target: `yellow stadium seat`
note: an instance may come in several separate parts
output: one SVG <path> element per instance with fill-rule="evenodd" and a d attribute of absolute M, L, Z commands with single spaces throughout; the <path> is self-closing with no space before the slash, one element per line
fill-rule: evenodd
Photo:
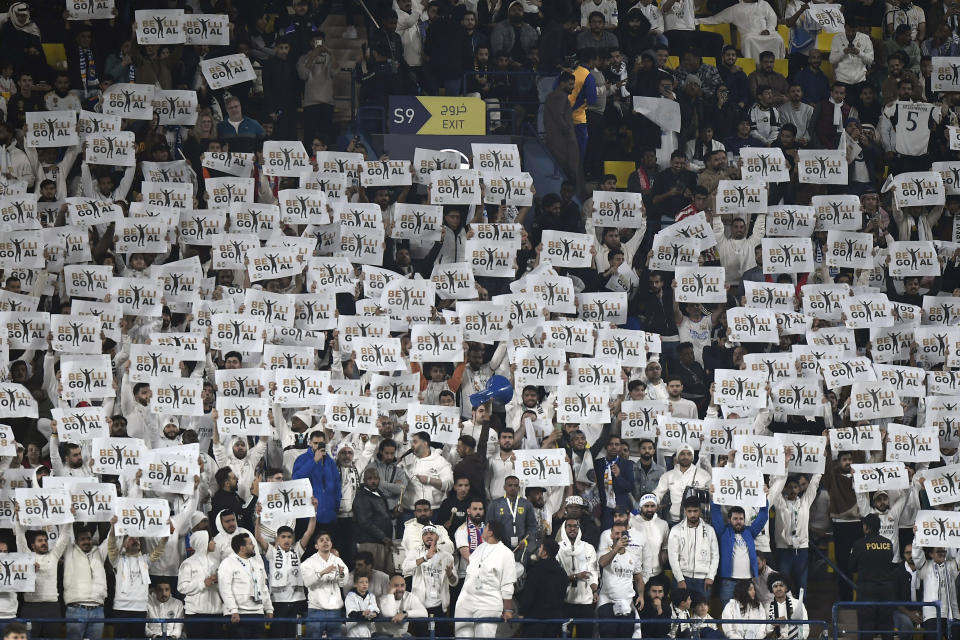
<path fill-rule="evenodd" d="M 627 188 L 628 181 L 631 174 L 635 169 L 635 163 L 630 161 L 604 161 L 604 174 L 617 175 L 617 188 L 623 189 Z"/>
<path fill-rule="evenodd" d="M 882 40 L 883 34 L 883 27 L 871 27 L 871 38 L 874 40 Z"/>
<path fill-rule="evenodd" d="M 790 36 L 789 29 L 785 24 L 781 24 L 777 26 L 777 32 L 781 37 L 784 43 L 785 48 L 789 53 L 790 40 Z"/>
<path fill-rule="evenodd" d="M 829 52 L 831 48 L 832 41 L 835 34 L 831 33 L 828 33 L 824 31 L 819 31 L 817 38 L 817 47 L 819 50 Z"/>
<path fill-rule="evenodd" d="M 722 36 L 725 45 L 732 45 L 731 28 L 729 24 L 721 24 L 713 25 L 701 24 L 699 27 L 700 31 L 716 33 Z"/>
<path fill-rule="evenodd" d="M 676 69 L 679 65 L 679 56 L 668 56 L 666 64 L 666 68 L 671 69 Z"/>
<path fill-rule="evenodd" d="M 787 78 L 788 72 L 788 60 L 784 59 L 778 59 L 774 61 L 774 71 Z"/>
<path fill-rule="evenodd" d="M 42 47 L 46 58 L 47 64 L 55 68 L 65 68 L 65 64 L 67 60 L 64 44 L 60 43 L 43 43 Z"/>
<path fill-rule="evenodd" d="M 706 56 L 702 58 L 703 65 L 704 64 L 710 66 L 716 67 L 717 65 L 717 61 L 715 57 L 706 57 Z"/>
<path fill-rule="evenodd" d="M 740 66 L 744 73 L 749 76 L 756 68 L 756 61 L 752 58 L 738 58 L 736 62 L 737 65 Z"/>

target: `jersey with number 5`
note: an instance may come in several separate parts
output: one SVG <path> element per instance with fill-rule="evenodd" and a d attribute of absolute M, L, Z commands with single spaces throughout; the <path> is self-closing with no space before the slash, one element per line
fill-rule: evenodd
<path fill-rule="evenodd" d="M 927 153 L 931 129 L 936 125 L 934 114 L 939 115 L 939 110 L 934 113 L 934 105 L 930 103 L 918 102 L 898 101 L 886 107 L 885 111 L 895 131 L 895 148 L 897 153 L 912 156 L 921 156 Z"/>

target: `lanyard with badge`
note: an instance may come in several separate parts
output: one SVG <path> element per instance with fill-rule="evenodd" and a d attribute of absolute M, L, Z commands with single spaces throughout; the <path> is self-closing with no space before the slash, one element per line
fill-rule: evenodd
<path fill-rule="evenodd" d="M 510 539 L 510 547 L 515 548 L 519 543 L 517 532 L 516 518 L 519 508 L 519 495 L 514 501 L 513 507 L 511 507 L 509 498 L 505 498 L 508 510 L 509 510 L 512 518 L 512 530 L 513 534 Z"/>

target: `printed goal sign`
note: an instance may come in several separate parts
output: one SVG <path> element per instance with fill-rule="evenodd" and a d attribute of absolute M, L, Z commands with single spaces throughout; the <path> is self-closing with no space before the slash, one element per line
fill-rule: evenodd
<path fill-rule="evenodd" d="M 263 506 L 261 518 L 266 521 L 288 521 L 300 518 L 309 518 L 316 515 L 316 511 L 312 504 L 313 492 L 309 479 L 303 479 L 279 482 L 261 482 L 260 487 L 260 496 L 259 501 Z"/>
<path fill-rule="evenodd" d="M 571 468 L 564 449 L 534 449 L 532 450 L 516 450 L 515 471 L 519 476 L 520 482 L 526 486 L 541 487 L 569 486 L 571 479 Z"/>

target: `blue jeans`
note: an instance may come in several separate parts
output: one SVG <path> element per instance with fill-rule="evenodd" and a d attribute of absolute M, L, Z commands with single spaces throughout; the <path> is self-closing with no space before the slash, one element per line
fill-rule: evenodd
<path fill-rule="evenodd" d="M 589 138 L 587 124 L 585 123 L 574 125 L 576 139 L 578 144 L 580 159 L 582 163 L 585 156 L 588 139 Z"/>
<path fill-rule="evenodd" d="M 85 639 L 94 640 L 101 640 L 103 633 L 103 622 L 74 622 L 66 624 L 66 640 L 81 640 Z M 79 619 L 83 620 L 96 619 L 103 619 L 104 615 L 104 610 L 102 606 L 91 608 L 82 607 L 74 605 L 67 605 L 65 615 L 66 619 Z"/>
<path fill-rule="evenodd" d="M 320 640 L 325 630 L 328 638 L 337 638 L 342 637 L 342 624 L 336 620 L 343 617 L 341 610 L 319 610 L 310 608 L 307 614 L 307 637 L 313 640 Z"/>
<path fill-rule="evenodd" d="M 900 632 L 897 637 L 905 640 L 913 637 L 915 630 L 915 626 L 912 620 L 904 613 L 898 610 L 894 610 L 893 615 L 893 619 L 894 627 Z"/>
<path fill-rule="evenodd" d="M 732 599 L 736 583 L 740 580 L 731 578 L 716 578 L 715 587 L 717 587 L 717 594 L 722 606 Z"/>
<path fill-rule="evenodd" d="M 705 580 L 703 579 L 686 578 L 685 582 L 686 584 L 686 588 L 692 593 L 698 593 L 708 599 L 710 595 L 710 590 L 705 585 Z M 677 583 L 674 579 L 674 586 L 676 587 Z"/>
<path fill-rule="evenodd" d="M 775 555 L 779 572 L 789 578 L 794 595 L 799 593 L 801 589 L 806 589 L 808 576 L 808 560 L 809 548 L 795 549 L 783 549 L 777 548 Z"/>

